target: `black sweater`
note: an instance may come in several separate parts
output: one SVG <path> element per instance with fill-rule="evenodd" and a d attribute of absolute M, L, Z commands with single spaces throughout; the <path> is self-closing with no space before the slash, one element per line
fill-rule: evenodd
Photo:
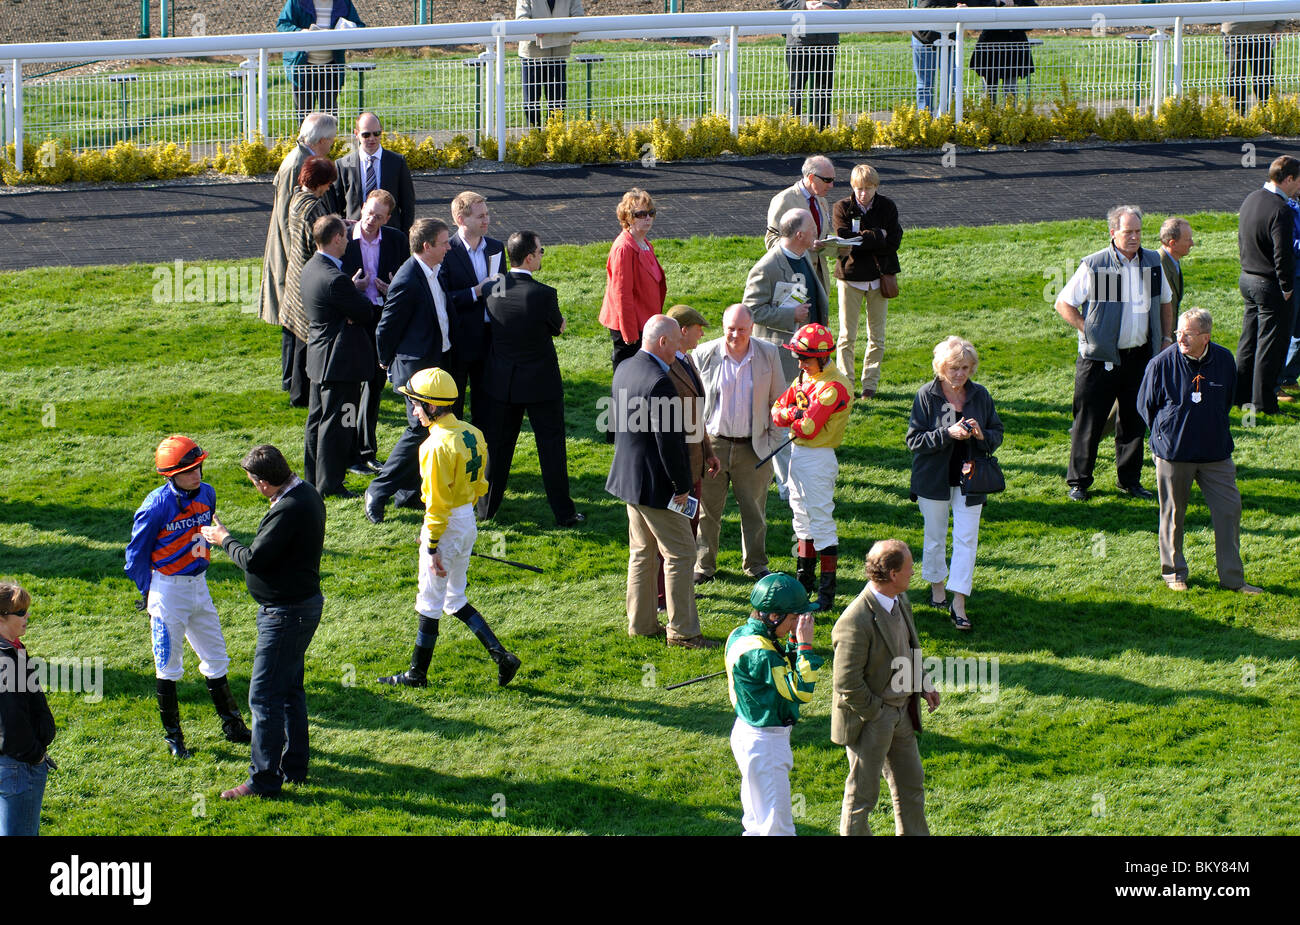
<path fill-rule="evenodd" d="M 26 663 L 26 652 L 0 636 L 0 681 L 4 682 L 0 687 L 0 754 L 33 765 L 42 759 L 55 736 L 55 724 L 44 693 L 40 690 Z M 26 674 L 18 691 L 20 674 Z"/>
<path fill-rule="evenodd" d="M 248 589 L 254 600 L 263 605 L 286 605 L 299 603 L 320 594 L 319 569 L 323 546 L 326 516 L 324 503 L 314 487 L 305 482 L 301 482 L 274 503 L 261 522 L 251 547 L 242 545 L 232 537 L 226 537 L 223 547 L 234 563 L 244 571 Z"/>
<path fill-rule="evenodd" d="M 1243 202 L 1239 215 L 1239 251 L 1242 270 L 1246 273 L 1275 279 L 1284 292 L 1291 292 L 1294 276 L 1294 254 L 1293 245 L 1294 227 L 1293 214 L 1282 197 L 1262 187 L 1250 193 Z"/>

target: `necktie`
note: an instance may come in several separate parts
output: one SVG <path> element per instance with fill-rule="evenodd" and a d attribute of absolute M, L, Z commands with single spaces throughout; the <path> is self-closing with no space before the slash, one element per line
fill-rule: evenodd
<path fill-rule="evenodd" d="M 370 193 L 375 189 L 375 185 L 373 163 L 373 157 L 366 157 L 363 169 L 363 202 L 368 198 Z"/>
<path fill-rule="evenodd" d="M 810 210 L 815 221 L 818 239 L 822 236 L 822 221 L 817 203 L 816 197 L 809 197 Z"/>

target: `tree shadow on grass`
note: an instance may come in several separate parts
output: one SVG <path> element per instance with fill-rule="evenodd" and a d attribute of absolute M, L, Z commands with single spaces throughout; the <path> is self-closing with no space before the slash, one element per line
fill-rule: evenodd
<path fill-rule="evenodd" d="M 549 829 L 607 835 L 630 835 L 664 833 L 696 835 L 735 834 L 735 821 L 721 821 L 718 817 L 737 817 L 739 806 L 711 804 L 693 806 L 677 800 L 647 798 L 629 789 L 570 778 L 542 780 L 447 773 L 429 767 L 381 761 L 357 755 L 316 750 L 308 785 L 283 792 L 280 801 L 303 805 L 324 805 L 339 802 L 351 810 L 362 813 L 384 810 L 425 818 L 442 819 L 455 824 L 501 822 L 528 829 Z M 411 792 L 436 795 L 437 803 L 410 798 Z"/>
<path fill-rule="evenodd" d="M 81 506 L 33 501 L 0 501 L 0 524 L 22 524 L 66 538 L 60 542 L 44 542 L 29 546 L 16 546 L 0 543 L 0 558 L 9 572 L 21 572 L 45 578 L 83 578 L 98 581 L 108 572 L 123 576 L 124 550 L 129 538 L 134 509 Z M 120 537 L 121 548 L 106 549 L 90 546 Z"/>
<path fill-rule="evenodd" d="M 1031 661 L 1006 666 L 999 672 L 999 683 L 1015 687 L 1039 696 L 1058 696 L 1169 707 L 1185 699 L 1201 699 L 1242 706 L 1266 707 L 1272 704 L 1267 698 L 1253 695 L 1234 695 L 1206 688 L 1168 687 L 1138 682 L 1113 673 L 1080 671 L 1053 664 Z"/>
<path fill-rule="evenodd" d="M 1035 597 L 994 589 L 980 590 L 970 600 L 967 607 L 976 628 L 972 634 L 958 631 L 945 619 L 918 618 L 918 630 L 954 643 L 973 652 L 1050 652 L 1057 658 L 1113 659 L 1133 650 L 1150 656 L 1194 659 L 1206 663 L 1227 663 L 1244 656 L 1284 661 L 1300 657 L 1300 643 L 1272 638 L 1254 631 L 1197 615 L 1187 608 L 1208 600 L 1195 591 L 1190 598 L 1179 598 L 1180 607 L 1161 606 L 1140 598 L 1093 600 L 1046 596 Z M 1224 603 L 1253 607 L 1265 604 L 1223 591 Z"/>

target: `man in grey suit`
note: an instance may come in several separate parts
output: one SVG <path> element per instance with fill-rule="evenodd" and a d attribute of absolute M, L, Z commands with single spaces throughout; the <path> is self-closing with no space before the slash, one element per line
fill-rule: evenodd
<path fill-rule="evenodd" d="M 279 305 L 283 295 L 291 246 L 288 223 L 289 207 L 302 165 L 312 155 L 327 157 L 337 134 L 337 120 L 333 115 L 315 112 L 306 117 L 301 126 L 296 146 L 282 161 L 274 179 L 274 198 L 264 255 L 264 263 L 261 283 L 259 317 L 270 324 L 280 325 Z M 285 327 L 282 332 L 282 390 L 289 391 L 292 379 L 296 337 Z"/>
<path fill-rule="evenodd" d="M 742 302 L 752 312 L 756 335 L 775 344 L 788 343 L 795 329 L 807 323 L 829 325 L 827 293 L 815 271 L 816 254 L 810 251 L 816 235 L 812 215 L 807 208 L 794 208 L 786 211 L 778 221 L 779 236 L 748 274 Z M 799 367 L 791 352 L 786 351 L 782 358 L 783 374 L 787 384 L 798 376 Z"/>
<path fill-rule="evenodd" d="M 931 713 L 939 706 L 940 697 L 921 672 L 922 655 L 906 591 L 913 573 L 913 558 L 907 546 L 897 539 L 876 542 L 866 557 L 867 586 L 837 621 L 832 632 L 834 659 L 831 740 L 846 747 L 849 763 L 840 824 L 840 835 L 870 835 L 869 815 L 878 801 L 882 768 L 893 799 L 897 835 L 929 835 L 924 813 L 924 777 L 916 736 L 921 727 L 919 700 L 923 697 Z"/>
<path fill-rule="evenodd" d="M 715 478 L 702 480 L 700 528 L 696 543 L 695 584 L 711 581 L 715 573 L 722 518 L 730 483 L 740 511 L 744 572 L 755 580 L 769 574 L 766 550 L 766 496 L 772 476 L 772 462 L 756 465 L 781 442 L 782 434 L 772 423 L 771 408 L 785 388 L 778 347 L 753 337 L 753 316 L 743 304 L 734 304 L 723 315 L 724 336 L 697 346 L 693 354 L 705 389 L 704 424 L 722 468 Z"/>
<path fill-rule="evenodd" d="M 373 113 L 363 112 L 358 117 L 354 131 L 356 147 L 337 161 L 338 175 L 332 191 L 335 198 L 334 205 L 339 214 L 351 221 L 359 219 L 369 194 L 376 189 L 386 190 L 393 196 L 396 204 L 388 222 L 407 235 L 415 217 L 415 198 L 411 174 L 405 157 L 381 147 L 383 131 L 380 121 Z"/>
<path fill-rule="evenodd" d="M 819 258 L 811 249 L 815 237 L 813 217 L 807 208 L 794 208 L 786 211 L 778 220 L 779 237 L 764 256 L 750 269 L 741 303 L 752 312 L 755 335 L 777 345 L 789 342 L 795 329 L 806 323 L 829 324 L 829 310 L 826 290 L 815 271 L 815 263 Z M 773 460 L 780 497 L 786 500 L 790 450 L 787 446 Z M 799 375 L 798 362 L 791 350 L 780 350 L 782 377 L 786 386 Z"/>

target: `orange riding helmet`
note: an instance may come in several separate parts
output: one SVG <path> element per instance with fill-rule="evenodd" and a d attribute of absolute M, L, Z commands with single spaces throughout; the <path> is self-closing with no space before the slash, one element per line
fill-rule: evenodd
<path fill-rule="evenodd" d="M 157 448 L 155 456 L 156 468 L 159 473 L 169 478 L 180 473 L 200 466 L 208 455 L 189 437 L 182 435 L 171 435 L 164 439 Z"/>

